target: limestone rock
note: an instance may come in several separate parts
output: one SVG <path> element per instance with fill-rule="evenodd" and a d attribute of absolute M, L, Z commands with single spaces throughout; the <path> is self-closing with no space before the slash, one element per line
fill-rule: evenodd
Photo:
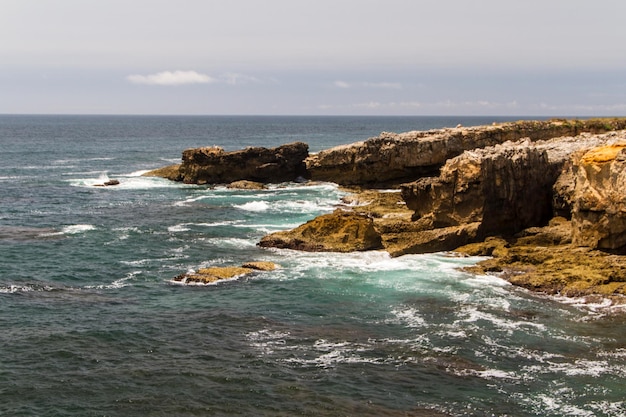
<path fill-rule="evenodd" d="M 253 262 L 248 262 L 243 264 L 242 267 L 260 271 L 271 271 L 281 267 L 279 265 L 272 262 L 264 261 L 255 261 Z"/>
<path fill-rule="evenodd" d="M 575 179 L 573 211 L 572 209 L 573 241 L 575 245 L 620 252 L 626 252 L 626 141 L 615 144 L 595 148 L 574 157 L 572 166 Z"/>
<path fill-rule="evenodd" d="M 412 234 L 402 234 L 405 238 L 401 245 L 394 245 L 386 239 L 386 248 L 392 257 L 408 254 L 429 253 L 447 251 L 451 251 L 460 246 L 465 245 L 476 240 L 480 223 L 471 223 L 457 226 L 438 228 L 416 232 Z"/>
<path fill-rule="evenodd" d="M 266 262 L 258 261 L 256 262 L 249 262 L 239 266 L 212 267 L 199 269 L 197 272 L 181 274 L 173 279 L 172 281 L 187 284 L 211 284 L 219 281 L 226 280 L 248 275 L 253 273 L 256 271 L 271 271 L 279 267 L 278 265 L 271 262 Z"/>
<path fill-rule="evenodd" d="M 151 177 L 159 177 L 168 179 L 174 181 L 181 181 L 182 179 L 180 172 L 181 164 L 175 164 L 149 171 L 143 174 L 142 176 Z"/>
<path fill-rule="evenodd" d="M 375 230 L 372 218 L 355 213 L 339 209 L 332 213 L 320 216 L 292 230 L 273 233 L 262 238 L 258 245 L 262 247 L 272 247 L 311 251 L 345 252 L 370 250 L 382 248 L 381 235 Z"/>

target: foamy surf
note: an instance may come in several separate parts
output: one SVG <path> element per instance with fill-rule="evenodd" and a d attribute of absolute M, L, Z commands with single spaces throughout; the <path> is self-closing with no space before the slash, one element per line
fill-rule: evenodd
<path fill-rule="evenodd" d="M 97 229 L 94 225 L 88 224 L 77 224 L 75 225 L 69 225 L 62 227 L 61 231 L 53 232 L 43 233 L 39 236 L 44 237 L 48 237 L 68 235 L 75 235 L 84 233 L 90 231 Z"/>
<path fill-rule="evenodd" d="M 179 188 L 187 185 L 157 177 L 147 177 L 140 175 L 146 171 L 136 171 L 129 174 L 123 175 L 115 175 L 111 176 L 107 173 L 101 173 L 98 177 L 82 178 L 75 178 L 67 180 L 72 187 L 81 187 L 108 190 L 143 190 L 163 188 Z M 106 186 L 111 180 L 118 180 L 118 184 Z"/>

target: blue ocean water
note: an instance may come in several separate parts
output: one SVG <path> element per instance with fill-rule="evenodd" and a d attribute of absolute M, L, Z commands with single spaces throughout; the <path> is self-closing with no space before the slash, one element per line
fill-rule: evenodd
<path fill-rule="evenodd" d="M 0 415 L 13 416 L 529 416 L 626 416 L 626 316 L 604 304 L 595 305 L 529 293 L 494 277 L 469 275 L 458 268 L 478 261 L 446 254 L 412 255 L 392 259 L 384 253 L 323 254 L 259 248 L 255 244 L 268 232 L 294 227 L 322 213 L 332 211 L 343 194 L 334 184 L 277 184 L 264 191 L 231 190 L 221 187 L 185 185 L 141 176 L 144 171 L 177 162 L 184 148 L 217 144 L 229 150 L 252 146 L 275 146 L 297 140 L 307 142 L 314 151 L 375 136 L 384 131 L 419 130 L 446 126 L 487 124 L 507 118 L 360 117 L 228 117 L 0 116 Z M 209 286 L 184 286 L 171 283 L 175 275 L 207 266 L 229 266 L 259 260 L 279 263 L 280 269 Z M 120 186 L 101 188 L 93 185 L 118 178 Z"/>

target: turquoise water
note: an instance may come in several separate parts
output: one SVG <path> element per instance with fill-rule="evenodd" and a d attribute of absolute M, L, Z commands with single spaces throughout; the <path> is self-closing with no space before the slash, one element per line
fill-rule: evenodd
<path fill-rule="evenodd" d="M 312 151 L 377 136 L 381 131 L 403 131 L 447 126 L 491 123 L 495 118 L 221 117 L 0 116 L 0 416 L 354 416 L 468 416 L 626 416 L 626 321 L 623 313 L 607 305 L 586 304 L 528 293 L 497 278 L 463 273 L 457 268 L 477 262 L 477 258 L 459 258 L 447 254 L 411 255 L 392 259 L 384 253 L 324 254 L 258 248 L 256 244 L 266 233 L 295 226 L 334 208 L 343 194 L 334 184 L 278 184 L 260 192 L 178 184 L 139 175 L 146 170 L 177 162 L 184 148 L 217 144 L 229 150 L 250 146 L 275 146 L 297 140 L 308 142 Z M 278 262 L 280 269 L 209 286 L 184 286 L 171 283 L 176 274 L 209 266 L 225 266 L 260 260 Z M 104 189 L 92 186 L 115 177 L 121 185 Z"/>

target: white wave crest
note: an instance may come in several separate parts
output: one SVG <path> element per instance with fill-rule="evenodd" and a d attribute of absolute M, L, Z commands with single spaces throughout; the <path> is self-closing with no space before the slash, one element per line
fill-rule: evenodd
<path fill-rule="evenodd" d="M 167 228 L 168 232 L 174 233 L 179 232 L 183 232 L 188 231 L 190 230 L 188 226 L 188 224 L 177 224 L 179 225 L 170 226 Z"/>
<path fill-rule="evenodd" d="M 74 235 L 84 233 L 88 231 L 94 230 L 97 228 L 93 225 L 87 224 L 78 224 L 65 226 L 58 232 L 43 233 L 39 236 L 46 237 L 67 235 Z"/>
<path fill-rule="evenodd" d="M 86 286 L 83 288 L 88 289 L 119 289 L 131 285 L 130 281 L 136 277 L 137 275 L 141 274 L 141 271 L 135 271 L 130 273 L 129 273 L 124 277 L 116 280 L 109 284 Z"/>
<path fill-rule="evenodd" d="M 237 204 L 232 207 L 234 207 L 241 210 L 255 212 L 264 212 L 269 210 L 270 204 L 266 201 L 253 201 L 242 204 Z"/>
<path fill-rule="evenodd" d="M 138 171 L 124 175 L 116 175 L 114 179 L 119 181 L 118 185 L 102 186 L 111 180 L 107 173 L 101 173 L 98 177 L 84 178 L 75 178 L 67 180 L 70 185 L 76 187 L 91 188 L 95 187 L 108 190 L 138 190 L 164 188 L 173 188 L 182 187 L 186 185 L 157 177 L 150 177 L 140 176 L 144 171 Z"/>
<path fill-rule="evenodd" d="M 31 286 L 25 285 L 10 285 L 8 286 L 0 287 L 0 293 L 10 294 L 35 291 L 35 288 Z"/>
<path fill-rule="evenodd" d="M 67 226 L 62 229 L 62 233 L 67 234 L 78 234 L 97 229 L 94 225 L 86 224 L 78 224 L 76 225 L 71 225 Z"/>

